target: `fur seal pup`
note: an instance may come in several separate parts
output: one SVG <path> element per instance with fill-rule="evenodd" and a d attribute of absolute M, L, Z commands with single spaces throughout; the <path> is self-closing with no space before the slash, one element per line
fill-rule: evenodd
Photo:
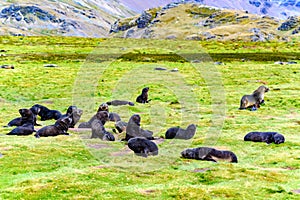
<path fill-rule="evenodd" d="M 128 140 L 128 146 L 135 154 L 139 156 L 146 157 L 150 155 L 154 155 L 152 156 L 158 155 L 158 148 L 156 144 L 152 141 L 145 138 L 136 137 Z"/>
<path fill-rule="evenodd" d="M 268 89 L 267 87 L 263 85 L 259 87 L 250 95 L 244 95 L 241 99 L 240 104 L 240 108 L 238 109 L 243 109 L 252 108 L 253 111 L 260 107 L 261 106 L 259 105 L 264 103 L 264 94 L 269 91 L 269 87 Z"/>
<path fill-rule="evenodd" d="M 91 126 L 92 122 L 96 120 L 98 118 L 101 122 L 104 126 L 106 122 L 109 121 L 109 113 L 106 111 L 101 111 L 97 112 L 88 122 L 83 122 L 79 124 L 78 128 L 91 128 Z M 97 116 L 98 114 L 98 117 Z"/>
<path fill-rule="evenodd" d="M 168 139 L 183 139 L 187 140 L 192 138 L 195 135 L 196 131 L 196 126 L 195 124 L 191 124 L 185 129 L 183 129 L 179 127 L 172 127 L 167 130 L 165 134 L 165 138 Z"/>
<path fill-rule="evenodd" d="M 39 104 L 34 104 L 36 105 L 32 106 L 33 108 L 36 107 L 40 109 L 38 114 L 41 118 L 41 121 L 44 121 L 52 119 L 57 120 L 62 116 L 61 112 L 57 110 L 51 110 L 46 107 Z"/>
<path fill-rule="evenodd" d="M 100 104 L 100 106 L 98 108 L 97 112 L 101 111 L 105 111 L 109 112 L 108 104 L 107 103 L 104 103 Z"/>
<path fill-rule="evenodd" d="M 117 129 L 119 133 L 123 133 L 121 132 L 126 131 L 126 126 L 127 128 L 128 123 L 123 121 L 117 121 L 115 124 L 115 128 Z"/>
<path fill-rule="evenodd" d="M 92 131 L 91 139 L 92 138 L 99 138 L 103 140 L 114 141 L 115 141 L 115 137 L 110 132 L 106 131 L 103 125 L 100 120 L 97 119 L 93 121 L 91 125 Z"/>
<path fill-rule="evenodd" d="M 285 139 L 283 135 L 277 132 L 248 132 L 244 137 L 244 141 L 262 142 L 267 142 L 265 143 L 269 144 L 273 142 L 276 144 L 284 143 L 285 141 Z"/>
<path fill-rule="evenodd" d="M 31 119 L 31 113 L 29 116 L 28 113 L 26 113 L 28 109 L 23 109 L 19 109 L 19 114 L 20 112 L 21 117 L 16 118 L 12 120 L 8 123 L 6 127 L 17 126 L 21 126 L 26 122 L 28 121 L 28 115 Z M 34 126 L 42 126 L 39 124 L 37 124 L 36 120 L 36 116 L 39 111 L 39 110 L 36 106 L 35 108 L 30 108 L 29 110 L 32 112 L 33 116 Z"/>
<path fill-rule="evenodd" d="M 114 101 L 105 102 L 109 105 L 116 106 L 127 105 L 134 106 L 134 103 L 129 101 L 121 100 L 112 100 Z"/>
<path fill-rule="evenodd" d="M 72 116 L 72 122 L 69 127 L 70 128 L 74 128 L 77 123 L 80 119 L 82 114 L 83 114 L 83 112 L 80 108 L 79 110 L 76 106 L 69 106 L 66 112 L 67 113 L 63 115 L 59 118 L 63 118 L 68 116 Z"/>
<path fill-rule="evenodd" d="M 136 102 L 141 103 L 149 103 L 150 100 L 148 100 L 148 95 L 149 87 L 146 87 L 142 89 L 142 93 L 136 98 Z"/>
<path fill-rule="evenodd" d="M 36 134 L 34 135 L 36 138 L 52 136 L 63 135 L 69 135 L 69 133 L 67 133 L 69 127 L 72 121 L 72 117 L 70 116 L 66 116 L 68 117 L 61 118 L 56 121 L 54 125 L 49 125 L 42 128 L 38 130 Z"/>
<path fill-rule="evenodd" d="M 121 119 L 120 117 L 117 113 L 113 112 L 110 112 L 109 115 L 109 121 L 117 122 L 122 120 Z"/>
<path fill-rule="evenodd" d="M 21 125 L 15 128 L 8 133 L 6 134 L 9 135 L 28 135 L 32 134 L 35 130 L 34 129 L 34 117 L 32 111 L 29 109 L 19 109 L 19 113 L 21 114 L 21 118 L 20 123 Z"/>
<path fill-rule="evenodd" d="M 234 153 L 230 151 L 226 151 L 218 150 L 213 148 L 207 147 L 200 147 L 196 148 L 188 148 L 181 152 L 181 156 L 184 158 L 192 159 L 209 161 L 216 162 L 219 160 L 225 160 L 230 162 L 237 163 L 238 162 L 237 157 Z"/>
<path fill-rule="evenodd" d="M 137 137 L 141 137 L 146 138 L 152 140 L 154 139 L 152 135 L 153 135 L 153 132 L 148 130 L 144 130 L 140 127 L 140 123 L 141 119 L 140 115 L 136 114 L 135 114 L 130 117 L 130 118 L 126 128 L 126 135 L 124 140 L 128 141 L 131 138 Z"/>

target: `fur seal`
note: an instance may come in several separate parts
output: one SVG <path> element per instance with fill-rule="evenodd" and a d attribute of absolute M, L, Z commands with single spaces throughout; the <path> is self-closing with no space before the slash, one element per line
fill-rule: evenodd
<path fill-rule="evenodd" d="M 117 121 L 115 124 L 115 128 L 117 129 L 119 133 L 123 133 L 121 132 L 126 131 L 126 126 L 127 128 L 128 123 L 123 121 Z"/>
<path fill-rule="evenodd" d="M 34 135 L 36 138 L 52 136 L 63 135 L 69 135 L 69 133 L 67 133 L 69 127 L 72 122 L 72 117 L 70 116 L 66 116 L 68 117 L 61 118 L 56 121 L 54 125 L 52 125 L 46 126 L 38 130 L 36 134 Z"/>
<path fill-rule="evenodd" d="M 260 107 L 261 106 L 259 105 L 264 103 L 264 94 L 269 91 L 269 87 L 268 89 L 267 87 L 263 85 L 259 87 L 250 95 L 244 95 L 241 99 L 240 104 L 240 108 L 238 109 L 243 109 L 252 108 L 253 111 Z"/>
<path fill-rule="evenodd" d="M 158 155 L 158 148 L 156 144 L 152 141 L 145 138 L 136 137 L 128 140 L 128 146 L 135 154 L 139 156 L 146 157 L 150 155 L 154 155 L 152 156 Z"/>
<path fill-rule="evenodd" d="M 59 118 L 63 118 L 68 116 L 72 116 L 72 121 L 69 127 L 70 128 L 74 128 L 74 127 L 79 120 L 80 120 L 81 116 L 83 113 L 84 112 L 80 109 L 79 109 L 75 106 L 69 106 L 66 112 L 67 113 L 63 115 Z"/>
<path fill-rule="evenodd" d="M 105 130 L 104 126 L 105 122 L 109 120 L 107 111 L 101 111 L 96 114 L 96 118 L 91 123 L 92 133 L 91 138 L 99 138 L 103 140 L 111 141 L 115 141 L 115 137 L 109 132 Z"/>
<path fill-rule="evenodd" d="M 40 109 L 38 114 L 41 118 L 41 121 L 44 121 L 52 119 L 57 120 L 62 116 L 61 112 L 57 110 L 51 110 L 46 107 L 39 104 L 35 104 L 35 105 L 31 107 L 36 107 Z"/>
<path fill-rule="evenodd" d="M 150 100 L 148 100 L 148 95 L 149 87 L 146 87 L 142 89 L 142 93 L 136 98 L 136 102 L 141 103 L 149 103 Z"/>
<path fill-rule="evenodd" d="M 285 141 L 285 139 L 283 135 L 277 132 L 248 132 L 244 137 L 244 141 L 262 142 L 267 142 L 265 143 L 269 144 L 273 142 L 276 144 L 284 143 Z"/>
<path fill-rule="evenodd" d="M 134 106 L 134 103 L 129 101 L 121 100 L 112 100 L 114 101 L 105 102 L 109 105 L 116 106 L 127 105 Z"/>
<path fill-rule="evenodd" d="M 104 103 L 100 104 L 100 106 L 98 108 L 97 112 L 101 111 L 105 111 L 109 112 L 108 104 L 107 103 Z"/>
<path fill-rule="evenodd" d="M 104 126 L 106 122 L 109 121 L 109 113 L 106 111 L 101 111 L 97 112 L 88 122 L 83 122 L 79 124 L 78 128 L 91 128 L 91 126 L 92 122 L 96 120 L 98 118 L 101 122 Z M 97 116 L 98 114 L 98 117 Z"/>
<path fill-rule="evenodd" d="M 209 161 L 216 162 L 219 160 L 225 160 L 230 162 L 237 163 L 238 162 L 237 157 L 234 153 L 230 151 L 226 151 L 218 150 L 213 148 L 207 147 L 200 147 L 196 148 L 188 148 L 181 152 L 181 156 L 184 158 L 192 159 Z"/>
<path fill-rule="evenodd" d="M 28 121 L 28 117 L 32 118 L 31 117 L 31 114 L 29 115 L 28 116 L 27 109 L 19 109 L 19 114 L 20 112 L 21 117 L 16 118 L 10 121 L 7 125 L 7 127 L 16 126 L 21 126 L 26 122 Z M 31 107 L 29 110 L 32 112 L 33 116 L 32 115 L 34 124 L 34 126 L 42 126 L 39 124 L 37 124 L 36 120 L 36 116 L 39 111 L 39 110 L 36 106 L 35 108 Z"/>
<path fill-rule="evenodd" d="M 17 127 L 10 131 L 7 135 L 28 135 L 32 134 L 35 130 L 34 129 L 34 117 L 32 111 L 29 109 L 19 109 L 19 114 L 20 112 L 21 118 L 20 123 L 21 125 Z"/>
<path fill-rule="evenodd" d="M 144 130 L 140 127 L 140 123 L 141 119 L 140 115 L 136 114 L 135 114 L 130 117 L 130 118 L 126 128 L 126 135 L 124 140 L 128 141 L 131 138 L 137 137 L 141 137 L 146 138 L 152 140 L 154 139 L 152 135 L 153 135 L 153 132 L 148 130 Z"/>
<path fill-rule="evenodd" d="M 120 117 L 117 113 L 113 112 L 110 112 L 109 115 L 109 121 L 117 122 L 122 120 L 121 119 Z"/>
<path fill-rule="evenodd" d="M 168 139 L 183 139 L 187 140 L 192 138 L 195 135 L 196 131 L 196 126 L 195 124 L 191 124 L 185 129 L 183 129 L 179 127 L 172 127 L 167 130 L 165 134 L 165 138 Z"/>

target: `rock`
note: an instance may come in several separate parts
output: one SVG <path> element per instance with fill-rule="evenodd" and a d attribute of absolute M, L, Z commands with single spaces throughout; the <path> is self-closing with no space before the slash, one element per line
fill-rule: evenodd
<path fill-rule="evenodd" d="M 285 63 L 281 61 L 276 61 L 278 62 L 274 62 L 274 64 L 278 64 L 283 65 Z"/>
<path fill-rule="evenodd" d="M 171 40 L 173 39 L 175 39 L 178 38 L 174 35 L 170 35 L 165 38 Z"/>
<path fill-rule="evenodd" d="M 299 22 L 297 16 L 289 16 L 291 17 L 287 17 L 289 18 L 279 26 L 281 27 L 278 27 L 278 30 L 282 31 L 286 31 L 290 30 L 294 28 L 298 25 Z"/>
<path fill-rule="evenodd" d="M 180 71 L 176 68 L 175 68 L 171 70 L 169 71 L 171 72 L 176 72 Z"/>
<path fill-rule="evenodd" d="M 12 65 L 1 65 L 0 68 L 5 69 L 14 69 L 14 66 Z"/>
<path fill-rule="evenodd" d="M 145 28 L 150 22 L 152 18 L 152 15 L 151 14 L 146 12 L 145 10 L 141 15 L 136 21 L 138 29 L 139 28 Z"/>
<path fill-rule="evenodd" d="M 58 67 L 58 65 L 54 64 L 45 64 L 44 67 Z"/>
<path fill-rule="evenodd" d="M 135 31 L 132 29 L 131 29 L 127 31 L 125 35 L 126 38 L 131 38 L 134 34 Z"/>
<path fill-rule="evenodd" d="M 191 35 L 190 35 L 186 37 L 186 40 L 201 40 L 201 37 L 195 34 Z"/>
<path fill-rule="evenodd" d="M 214 62 L 215 65 L 226 65 L 222 62 L 216 61 L 218 62 Z"/>
<path fill-rule="evenodd" d="M 168 69 L 166 68 L 161 67 L 158 67 L 154 68 L 154 70 L 158 70 L 163 71 Z"/>

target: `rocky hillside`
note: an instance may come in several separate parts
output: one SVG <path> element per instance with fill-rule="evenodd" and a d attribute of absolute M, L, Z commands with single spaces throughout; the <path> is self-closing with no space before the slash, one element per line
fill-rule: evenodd
<path fill-rule="evenodd" d="M 299 32 L 297 17 L 293 17 L 295 14 L 299 16 L 300 0 L 185 0 L 154 0 L 148 1 L 134 0 L 42 0 L 34 2 L 27 0 L 4 0 L 0 2 L 0 35 L 49 35 L 70 36 L 93 37 L 118 37 L 151 38 L 212 39 L 251 38 L 251 40 L 268 40 L 272 38 L 280 38 L 284 40 L 287 36 L 294 35 Z M 259 14 L 263 14 L 264 16 L 253 15 L 253 13 Z M 195 4 L 192 7 L 184 4 Z M 210 6 L 210 8 L 203 6 L 204 5 Z"/>
<path fill-rule="evenodd" d="M 118 18 L 122 18 L 131 16 L 137 13 L 127 8 L 116 0 L 107 1 L 105 0 L 79 0 L 69 1 L 59 0 L 55 1 L 51 0 L 42 0 L 32 3 L 32 1 L 23 0 L 21 1 L 0 1 L 0 35 L 56 35 L 71 36 L 94 37 L 106 37 L 110 28 L 112 23 Z"/>
<path fill-rule="evenodd" d="M 259 15 L 251 14 L 246 11 L 242 11 L 225 9 L 221 9 L 213 7 L 209 7 L 197 4 L 172 3 L 161 8 L 157 8 L 144 11 L 143 13 L 134 17 L 118 20 L 114 24 L 111 28 L 110 32 L 113 37 L 140 38 L 173 39 L 204 40 L 235 40 L 258 41 L 280 40 L 285 41 L 291 37 L 299 35 L 300 29 L 300 17 L 290 17 L 284 21 L 276 18 L 263 15 Z"/>
<path fill-rule="evenodd" d="M 213 6 L 218 8 L 222 8 L 238 10 L 246 10 L 250 13 L 255 14 L 266 15 L 282 19 L 287 19 L 289 16 L 300 15 L 300 0 L 153 0 L 149 1 L 127 0 L 119 0 L 125 5 L 126 5 L 133 10 L 138 11 L 136 12 L 141 12 L 146 9 L 152 8 L 154 7 L 163 6 L 167 4 L 176 2 L 195 3 L 201 4 L 209 6 Z"/>

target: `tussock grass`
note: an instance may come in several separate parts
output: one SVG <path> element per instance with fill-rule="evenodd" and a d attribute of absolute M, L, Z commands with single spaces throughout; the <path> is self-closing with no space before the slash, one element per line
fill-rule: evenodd
<path fill-rule="evenodd" d="M 299 188 L 300 171 L 299 166 L 300 141 L 298 136 L 300 116 L 298 73 L 300 64 L 286 65 L 276 65 L 274 61 L 299 61 L 299 50 L 296 42 L 284 43 L 210 42 L 146 40 L 65 38 L 53 37 L 1 37 L 1 49 L 9 50 L 0 59 L 2 64 L 14 64 L 15 70 L 0 69 L 0 147 L 0 183 L 0 199 L 203 199 L 298 199 L 299 195 L 291 192 Z M 110 111 L 119 113 L 123 120 L 127 121 L 132 114 L 138 113 L 142 116 L 141 126 L 154 132 L 155 137 L 163 136 L 167 128 L 178 125 L 184 127 L 191 123 L 197 124 L 197 132 L 193 140 L 184 141 L 170 140 L 158 140 L 159 156 L 144 158 L 136 156 L 127 147 L 125 142 L 119 141 L 125 134 L 116 135 L 117 142 L 107 142 L 96 139 L 90 139 L 90 131 L 69 131 L 72 135 L 36 139 L 32 136 L 20 137 L 4 135 L 12 128 L 1 128 L 10 120 L 19 116 L 17 110 L 38 103 L 65 113 L 67 107 L 74 104 L 83 109 L 84 113 L 80 121 L 87 121 L 94 114 L 101 103 L 115 99 L 135 100 L 145 86 L 150 86 L 149 97 L 153 101 L 144 105 L 110 107 Z M 187 147 L 209 146 L 235 152 L 240 163 L 234 164 L 221 162 L 215 163 L 180 158 L 180 152 Z M 271 89 L 265 96 L 265 103 L 258 111 L 238 110 L 240 98 L 245 94 L 249 94 L 264 83 Z M 243 137 L 249 131 L 278 131 L 285 136 L 286 142 L 280 145 L 259 143 L 244 142 Z M 49 63 L 58 64 L 58 68 L 46 68 L 42 66 Z M 105 126 L 109 132 L 115 126 L 109 121 Z M 167 71 L 154 71 L 154 67 L 166 67 Z M 214 65 L 214 61 L 223 61 L 225 65 Z M 53 124 L 55 121 L 45 121 L 43 125 Z M 169 72 L 176 67 L 180 72 Z M 224 97 L 224 101 L 220 101 L 216 98 Z M 220 82 L 223 87 L 218 88 Z"/>

